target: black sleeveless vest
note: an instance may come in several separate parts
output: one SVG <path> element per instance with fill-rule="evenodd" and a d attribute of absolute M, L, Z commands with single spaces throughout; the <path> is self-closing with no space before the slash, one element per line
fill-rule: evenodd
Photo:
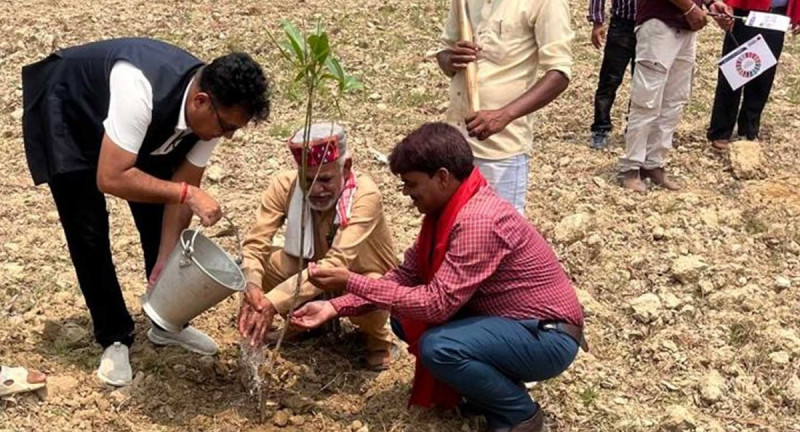
<path fill-rule="evenodd" d="M 161 178 L 168 178 L 199 139 L 192 133 L 183 138 L 175 150 L 163 156 L 151 156 L 150 153 L 159 147 L 174 133 L 178 118 L 182 111 L 182 99 L 189 83 L 202 62 L 184 50 L 160 41 L 142 38 L 126 38 L 95 42 L 58 51 L 41 61 L 22 68 L 24 114 L 23 119 L 23 132 L 27 160 L 35 184 L 47 183 L 52 176 L 83 170 L 96 170 L 104 129 L 102 123 L 107 116 L 110 98 L 109 81 L 112 67 L 118 61 L 127 61 L 140 69 L 151 84 L 153 95 L 152 119 L 137 157 L 137 167 Z"/>

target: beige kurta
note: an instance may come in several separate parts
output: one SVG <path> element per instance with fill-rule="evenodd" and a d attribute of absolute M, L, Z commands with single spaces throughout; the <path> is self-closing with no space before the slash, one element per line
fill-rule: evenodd
<path fill-rule="evenodd" d="M 346 267 L 355 273 L 378 278 L 397 265 L 391 233 L 383 213 L 380 191 L 372 179 L 363 174 L 356 174 L 357 188 L 348 225 L 336 231 L 330 248 L 327 241 L 336 214 L 333 208 L 324 212 L 312 211 L 314 233 L 314 261 L 324 267 Z M 296 170 L 278 174 L 271 182 L 262 196 L 255 223 L 245 239 L 243 249 L 244 262 L 243 266 L 248 282 L 253 283 L 268 291 L 266 296 L 281 314 L 287 313 L 291 306 L 298 271 L 298 259 L 273 246 L 274 235 L 285 223 L 297 175 Z M 389 341 L 390 337 L 385 325 L 388 315 L 386 311 L 375 311 L 351 320 L 367 334 L 383 341 Z M 303 269 L 299 303 L 305 302 L 323 294 L 320 290 L 307 281 L 307 273 Z"/>
<path fill-rule="evenodd" d="M 466 0 L 468 10 L 476 41 L 482 48 L 477 58 L 480 110 L 490 110 L 502 108 L 520 96 L 534 84 L 538 70 L 548 71 L 557 70 L 570 79 L 573 60 L 570 45 L 574 35 L 570 23 L 570 14 L 568 0 Z M 491 160 L 504 159 L 528 152 L 532 141 L 533 125 L 532 114 L 515 119 L 502 131 L 482 141 L 469 137 L 468 141 L 476 157 Z M 468 107 L 465 76 L 458 72 L 451 80 L 450 93 L 450 103 L 447 114 L 447 120 L 464 131 Z M 459 38 L 459 27 L 455 9 L 451 6 L 438 48 L 428 54 L 432 55 L 452 47 Z"/>

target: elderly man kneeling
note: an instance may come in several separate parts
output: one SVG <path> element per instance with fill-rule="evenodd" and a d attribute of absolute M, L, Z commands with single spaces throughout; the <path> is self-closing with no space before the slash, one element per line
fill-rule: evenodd
<path fill-rule="evenodd" d="M 572 285 L 546 241 L 529 222 L 491 188 L 473 163 L 473 156 L 465 139 L 457 129 L 442 123 L 429 123 L 413 132 L 395 147 L 390 156 L 390 168 L 404 183 L 403 194 L 410 196 L 420 213 L 425 215 L 416 243 L 406 252 L 404 262 L 380 279 L 365 278 L 341 268 L 309 267 L 312 283 L 327 290 L 345 289 L 349 293 L 331 300 L 308 303 L 293 315 L 292 324 L 311 329 L 334 317 L 356 315 L 377 309 L 391 311 L 393 329 L 418 359 L 410 403 L 421 406 L 465 404 L 474 411 L 484 415 L 493 431 L 538 432 L 544 429 L 544 413 L 527 393 L 523 382 L 540 381 L 559 375 L 572 363 L 580 346 L 586 347 L 583 337 L 583 312 Z"/>
<path fill-rule="evenodd" d="M 381 195 L 377 186 L 367 175 L 353 172 L 351 159 L 347 149 L 345 131 L 340 125 L 328 123 L 312 124 L 305 179 L 298 179 L 300 169 L 282 173 L 272 180 L 262 197 L 255 224 L 243 244 L 244 268 L 248 281 L 238 320 L 240 333 L 254 344 L 277 339 L 277 332 L 267 333 L 275 315 L 288 313 L 292 303 L 299 270 L 303 279 L 298 301 L 302 303 L 321 295 L 322 291 L 307 281 L 307 271 L 298 268 L 298 258 L 302 252 L 306 260 L 313 261 L 321 268 L 340 268 L 371 279 L 380 277 L 397 265 L 390 231 L 383 214 Z M 386 369 L 391 361 L 391 335 L 386 327 L 388 312 L 376 310 L 354 315 L 350 319 L 366 337 L 367 365 L 372 370 Z M 303 132 L 301 128 L 290 140 L 289 147 L 299 167 L 302 162 Z M 286 223 L 284 248 L 273 247 L 273 236 Z M 300 244 L 301 219 L 305 220 L 305 242 Z M 309 205 L 303 218 L 303 193 L 308 195 Z"/>

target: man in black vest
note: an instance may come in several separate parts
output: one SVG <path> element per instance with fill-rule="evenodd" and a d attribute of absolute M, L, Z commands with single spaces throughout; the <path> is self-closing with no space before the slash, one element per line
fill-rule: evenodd
<path fill-rule="evenodd" d="M 181 232 L 195 213 L 206 227 L 221 219 L 220 205 L 199 187 L 204 168 L 219 137 L 230 137 L 249 122 L 266 118 L 269 112 L 268 83 L 260 66 L 248 54 L 232 53 L 205 64 L 180 48 L 152 39 L 129 38 L 102 41 L 64 49 L 22 69 L 24 109 L 23 130 L 27 159 L 35 184 L 48 183 L 58 211 L 81 290 L 91 314 L 96 339 L 105 349 L 97 375 L 111 385 L 127 385 L 133 377 L 127 351 L 133 340 L 134 325 L 125 305 L 110 252 L 108 215 L 104 193 L 108 193 L 128 201 L 142 243 L 148 286 L 152 286 Z M 174 344 L 209 356 L 217 351 L 217 346 L 208 336 L 189 326 L 180 333 L 170 333 L 153 326 L 147 337 L 156 344 Z"/>

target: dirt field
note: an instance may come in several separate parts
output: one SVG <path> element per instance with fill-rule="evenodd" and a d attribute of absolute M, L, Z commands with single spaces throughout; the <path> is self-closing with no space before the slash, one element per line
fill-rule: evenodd
<path fill-rule="evenodd" d="M 537 116 L 527 216 L 550 239 L 574 281 L 586 309 L 591 354 L 582 353 L 566 374 L 533 388 L 532 395 L 544 405 L 552 431 L 800 431 L 800 319 L 800 264 L 800 185 L 798 135 L 800 124 L 800 40 L 789 37 L 763 126 L 763 163 L 752 180 L 734 178 L 727 158 L 711 152 L 704 139 L 714 87 L 721 32 L 712 24 L 701 33 L 693 95 L 677 134 L 670 167 L 686 188 L 678 194 L 657 190 L 640 197 L 617 187 L 614 168 L 622 147 L 623 110 L 628 100 L 627 80 L 614 112 L 616 129 L 610 151 L 594 152 L 588 148 L 588 133 L 600 54 L 590 46 L 584 1 L 571 0 L 576 34 L 574 79 L 567 93 Z M 145 340 L 146 325 L 137 299 L 146 287 L 138 238 L 125 202 L 109 200 L 115 261 L 128 304 L 137 321 L 137 339 L 132 351 L 135 384 L 116 392 L 93 376 L 102 350 L 91 338 L 91 324 L 70 263 L 62 231 L 47 187 L 33 188 L 22 149 L 20 66 L 46 56 L 52 49 L 103 38 L 133 35 L 162 38 L 209 60 L 232 49 L 250 51 L 264 64 L 275 84 L 272 121 L 244 131 L 215 151 L 205 184 L 244 231 L 250 226 L 258 195 L 275 172 L 293 165 L 282 143 L 301 120 L 300 98 L 264 31 L 276 29 L 280 17 L 309 22 L 322 17 L 347 68 L 363 77 L 367 90 L 343 102 L 357 169 L 371 174 L 381 185 L 399 253 L 412 242 L 420 221 L 385 166 L 375 161 L 371 149 L 386 153 L 401 136 L 421 122 L 443 118 L 448 82 L 422 54 L 433 46 L 446 10 L 445 0 L 274 1 L 12 0 L 0 3 L 0 194 L 5 202 L 0 217 L 0 363 L 38 367 L 50 375 L 48 395 L 24 395 L 0 401 L 0 431 L 199 431 L 280 430 L 273 420 L 259 426 L 255 399 L 248 391 L 234 319 L 238 300 L 231 298 L 194 322 L 221 344 L 218 357 L 198 357 L 176 348 L 156 348 Z M 448 414 L 405 409 L 413 365 L 405 353 L 390 370 L 376 375 L 359 367 L 357 345 L 347 336 L 343 342 L 324 338 L 285 347 L 269 409 L 291 416 L 285 429 L 307 431 L 472 431 L 480 425 Z"/>

